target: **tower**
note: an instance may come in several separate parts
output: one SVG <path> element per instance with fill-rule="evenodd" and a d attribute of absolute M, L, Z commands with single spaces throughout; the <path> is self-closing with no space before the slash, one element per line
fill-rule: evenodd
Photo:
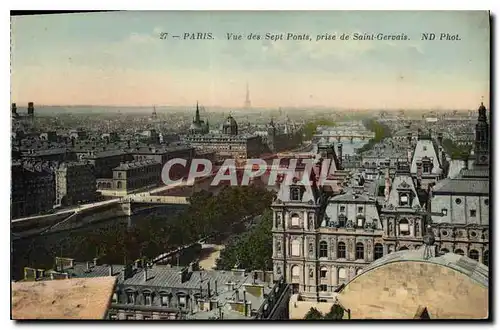
<path fill-rule="evenodd" d="M 251 106 L 250 96 L 248 83 L 246 85 L 246 97 L 244 105 L 245 108 L 250 108 Z"/>
<path fill-rule="evenodd" d="M 200 123 L 201 119 L 200 118 L 200 114 L 198 101 L 197 100 L 196 108 L 195 121 L 193 122 L 198 123 Z"/>
<path fill-rule="evenodd" d="M 32 118 L 34 117 L 34 104 L 33 102 L 29 102 L 28 105 L 28 116 Z"/>
<path fill-rule="evenodd" d="M 157 114 L 155 105 L 153 108 L 152 119 L 156 119 L 155 120 L 157 119 Z"/>
<path fill-rule="evenodd" d="M 476 125 L 476 133 L 474 151 L 475 161 L 475 165 L 484 166 L 489 165 L 489 127 L 486 114 L 486 109 L 482 101 L 478 111 L 478 121 Z"/>

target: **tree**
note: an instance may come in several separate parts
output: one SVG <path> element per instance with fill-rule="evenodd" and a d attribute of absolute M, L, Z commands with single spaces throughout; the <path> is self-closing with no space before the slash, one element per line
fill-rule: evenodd
<path fill-rule="evenodd" d="M 324 318 L 322 313 L 315 308 L 313 307 L 311 307 L 311 308 L 307 313 L 304 318 L 306 320 L 319 320 Z"/>
<path fill-rule="evenodd" d="M 324 319 L 333 320 L 339 320 L 343 319 L 344 313 L 344 309 L 338 304 L 334 304 L 331 308 L 329 312 L 325 315 Z"/>

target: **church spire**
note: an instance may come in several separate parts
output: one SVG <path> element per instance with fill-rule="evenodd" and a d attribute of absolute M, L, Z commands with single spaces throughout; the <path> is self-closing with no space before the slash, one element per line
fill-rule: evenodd
<path fill-rule="evenodd" d="M 199 105 L 197 100 L 196 109 L 195 122 L 198 123 L 200 122 L 200 118 Z"/>

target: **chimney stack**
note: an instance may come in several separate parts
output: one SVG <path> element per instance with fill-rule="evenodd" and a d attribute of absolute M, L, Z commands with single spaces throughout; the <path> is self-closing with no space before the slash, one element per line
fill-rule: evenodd
<path fill-rule="evenodd" d="M 34 115 L 34 104 L 33 102 L 29 102 L 28 105 L 28 115 L 31 117 L 35 116 Z"/>
<path fill-rule="evenodd" d="M 212 297 L 211 296 L 211 290 L 210 283 L 210 279 L 208 279 L 207 288 L 208 294 L 208 298 Z"/>
<path fill-rule="evenodd" d="M 109 276 L 113 276 L 113 266 L 111 263 L 109 266 Z"/>
<path fill-rule="evenodd" d="M 143 268 L 144 274 L 144 282 L 147 282 L 148 278 L 147 269 L 147 267 L 145 267 Z"/>
<path fill-rule="evenodd" d="M 98 258 L 94 258 L 93 260 L 93 264 L 94 268 L 96 266 L 98 266 Z"/>
<path fill-rule="evenodd" d="M 339 163 L 342 164 L 343 156 L 343 148 L 342 143 L 338 143 L 337 150 L 338 148 L 338 155 Z"/>
<path fill-rule="evenodd" d="M 443 139 L 443 134 L 440 132 L 438 132 L 438 135 L 437 140 L 440 146 L 442 145 Z"/>
<path fill-rule="evenodd" d="M 217 286 L 217 280 L 214 281 L 214 288 L 216 297 L 218 295 Z"/>
<path fill-rule="evenodd" d="M 90 263 L 88 260 L 86 263 L 86 268 L 87 272 L 90 272 Z"/>
<path fill-rule="evenodd" d="M 239 302 L 240 300 L 239 294 L 239 290 L 237 288 L 235 291 L 235 302 Z"/>
<path fill-rule="evenodd" d="M 244 315 L 247 316 L 248 316 L 248 308 L 246 296 L 246 290 L 244 290 L 243 293 L 244 310 Z"/>

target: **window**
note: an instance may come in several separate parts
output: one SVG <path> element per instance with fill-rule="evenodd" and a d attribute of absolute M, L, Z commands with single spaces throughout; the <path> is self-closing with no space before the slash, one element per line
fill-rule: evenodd
<path fill-rule="evenodd" d="M 484 265 L 489 266 L 489 250 L 486 250 L 483 255 L 483 263 Z"/>
<path fill-rule="evenodd" d="M 479 252 L 476 250 L 470 250 L 469 253 L 469 258 L 470 258 L 477 261 L 479 260 Z"/>
<path fill-rule="evenodd" d="M 340 205 L 340 212 L 345 212 L 346 208 L 346 207 L 342 205 L 341 207 Z"/>
<path fill-rule="evenodd" d="M 470 217 L 476 217 L 476 210 L 470 210 Z"/>
<path fill-rule="evenodd" d="M 382 257 L 383 255 L 383 245 L 379 243 L 376 243 L 374 247 L 374 259 L 376 260 Z"/>
<path fill-rule="evenodd" d="M 299 222 L 300 218 L 298 214 L 292 214 L 291 217 L 291 226 L 300 226 L 300 223 Z"/>
<path fill-rule="evenodd" d="M 322 258 L 326 258 L 328 255 L 328 246 L 327 242 L 323 241 L 321 241 L 320 244 L 320 253 L 319 257 Z"/>
<path fill-rule="evenodd" d="M 314 273 L 313 269 L 310 269 L 309 272 L 309 276 L 310 278 L 314 278 Z"/>
<path fill-rule="evenodd" d="M 484 202 L 484 204 L 488 206 L 489 204 L 489 199 L 485 199 Z"/>
<path fill-rule="evenodd" d="M 426 151 L 427 149 L 427 147 L 425 146 L 423 146 L 423 151 Z"/>
<path fill-rule="evenodd" d="M 319 291 L 322 292 L 326 292 L 328 290 L 327 285 L 326 285 L 322 284 L 324 285 L 319 285 Z"/>
<path fill-rule="evenodd" d="M 345 243 L 341 242 L 338 243 L 337 252 L 337 258 L 346 258 L 346 247 Z"/>
<path fill-rule="evenodd" d="M 459 205 L 461 204 L 462 200 L 460 198 L 456 198 L 455 201 L 456 204 Z"/>
<path fill-rule="evenodd" d="M 118 178 L 122 178 L 122 172 L 118 172 Z"/>
<path fill-rule="evenodd" d="M 361 206 L 362 207 L 358 207 L 358 213 L 363 213 L 363 207 Z"/>
<path fill-rule="evenodd" d="M 161 305 L 165 307 L 169 306 L 169 296 L 167 295 L 162 295 L 161 298 Z"/>
<path fill-rule="evenodd" d="M 464 256 L 465 255 L 463 250 L 459 249 L 456 249 L 454 253 L 458 255 Z"/>
<path fill-rule="evenodd" d="M 327 278 L 327 271 L 326 267 L 322 267 L 320 271 L 320 277 L 323 278 Z"/>
<path fill-rule="evenodd" d="M 180 308 L 185 308 L 186 306 L 186 297 L 184 296 L 180 296 L 179 298 L 179 302 L 178 304 Z"/>
<path fill-rule="evenodd" d="M 345 227 L 347 218 L 343 215 L 340 215 L 338 218 L 339 222 L 339 227 L 341 228 Z"/>
<path fill-rule="evenodd" d="M 363 228 L 364 222 L 364 217 L 360 216 L 357 219 L 357 227 L 362 228 Z"/>
<path fill-rule="evenodd" d="M 338 272 L 338 276 L 339 284 L 344 283 L 346 281 L 347 277 L 347 273 L 345 269 L 343 268 L 339 268 Z"/>
<path fill-rule="evenodd" d="M 122 187 L 122 182 L 120 181 L 118 181 L 117 185 L 117 189 L 121 189 Z"/>
<path fill-rule="evenodd" d="M 470 231 L 470 236 L 474 238 L 477 236 L 477 233 L 473 231 L 471 233 Z"/>
<path fill-rule="evenodd" d="M 409 200 L 408 195 L 404 194 L 400 194 L 400 206 L 409 206 Z"/>
<path fill-rule="evenodd" d="M 423 173 L 429 174 L 430 173 L 431 173 L 433 165 L 430 163 L 424 163 L 423 166 Z"/>
<path fill-rule="evenodd" d="M 113 293 L 112 302 L 114 303 L 118 303 L 118 295 L 115 291 L 115 293 Z"/>
<path fill-rule="evenodd" d="M 447 209 L 442 209 L 442 215 L 445 216 L 447 215 Z"/>
<path fill-rule="evenodd" d="M 127 292 L 127 304 L 135 304 L 135 293 L 133 292 Z"/>
<path fill-rule="evenodd" d="M 363 243 L 359 242 L 356 245 L 356 259 L 364 259 L 364 247 Z"/>
<path fill-rule="evenodd" d="M 448 236 L 448 232 L 445 230 L 444 230 L 441 232 L 442 236 Z"/>
<path fill-rule="evenodd" d="M 300 201 L 300 189 L 297 187 L 293 187 L 291 188 L 290 189 L 290 199 L 293 201 Z"/>
<path fill-rule="evenodd" d="M 400 235 L 404 236 L 408 236 L 410 233 L 409 228 L 409 224 L 408 220 L 407 220 L 403 218 L 399 223 Z"/>
<path fill-rule="evenodd" d="M 291 246 L 291 255 L 294 256 L 300 256 L 300 242 L 296 240 L 293 240 Z"/>
<path fill-rule="evenodd" d="M 292 281 L 295 282 L 300 280 L 300 271 L 298 266 L 296 265 L 292 266 L 291 269 Z"/>
<path fill-rule="evenodd" d="M 152 304 L 152 294 L 149 292 L 145 292 L 143 293 L 144 297 L 144 304 L 147 306 L 151 306 Z"/>

